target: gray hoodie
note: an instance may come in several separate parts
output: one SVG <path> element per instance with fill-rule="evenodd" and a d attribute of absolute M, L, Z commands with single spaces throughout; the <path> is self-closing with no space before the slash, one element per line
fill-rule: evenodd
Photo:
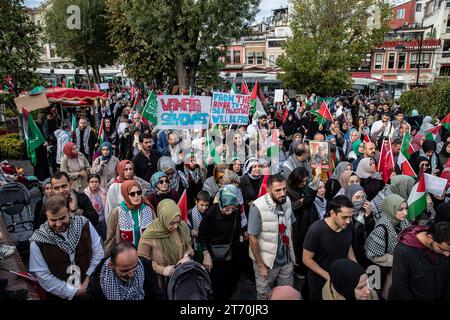
<path fill-rule="evenodd" d="M 55 135 L 57 139 L 57 156 L 56 160 L 57 164 L 61 164 L 61 159 L 63 155 L 63 146 L 67 143 L 71 141 L 71 139 L 70 132 L 66 131 L 62 129 L 59 129 L 55 131 Z"/>

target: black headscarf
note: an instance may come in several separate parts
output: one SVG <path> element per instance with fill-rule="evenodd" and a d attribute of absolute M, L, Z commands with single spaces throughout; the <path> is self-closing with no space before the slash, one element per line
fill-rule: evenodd
<path fill-rule="evenodd" d="M 360 280 L 360 278 L 365 272 L 364 268 L 357 263 L 351 260 L 347 259 L 339 259 L 332 264 L 330 270 L 330 279 L 333 286 L 336 291 L 343 296 L 347 300 L 356 300 L 355 294 L 355 290 Z"/>

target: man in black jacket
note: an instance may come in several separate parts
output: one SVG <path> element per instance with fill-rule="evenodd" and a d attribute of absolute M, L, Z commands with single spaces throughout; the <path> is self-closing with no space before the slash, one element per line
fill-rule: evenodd
<path fill-rule="evenodd" d="M 433 300 L 450 299 L 450 267 L 448 259 L 450 252 L 450 223 L 446 222 L 438 222 L 430 227 L 420 226 L 413 226 L 406 229 L 399 234 L 399 242 L 394 250 L 394 254 L 392 272 L 392 284 L 389 294 L 389 300 Z"/>
<path fill-rule="evenodd" d="M 96 211 L 93 207 L 91 202 L 87 195 L 84 194 L 71 189 L 70 180 L 68 175 L 66 172 L 56 171 L 51 177 L 50 182 L 53 188 L 54 194 L 60 194 L 67 197 L 70 203 L 70 210 L 72 214 L 79 214 L 84 216 L 91 222 L 94 227 L 97 227 L 99 219 L 98 213 Z M 46 222 L 46 217 L 43 217 L 43 222 Z"/>
<path fill-rule="evenodd" d="M 130 242 L 120 242 L 112 249 L 111 256 L 102 260 L 97 267 L 91 276 L 87 290 L 87 295 L 90 299 L 101 300 L 161 300 L 166 298 L 162 290 L 159 288 L 156 275 L 152 269 L 151 262 L 142 257 L 138 257 L 137 251 Z"/>
<path fill-rule="evenodd" d="M 157 166 L 158 159 L 161 157 L 161 153 L 151 147 L 153 147 L 153 139 L 151 135 L 143 133 L 139 137 L 139 142 L 141 143 L 142 149 L 132 160 L 134 167 L 135 174 L 140 178 L 144 179 L 145 181 L 149 181 L 154 173 L 158 171 Z"/>

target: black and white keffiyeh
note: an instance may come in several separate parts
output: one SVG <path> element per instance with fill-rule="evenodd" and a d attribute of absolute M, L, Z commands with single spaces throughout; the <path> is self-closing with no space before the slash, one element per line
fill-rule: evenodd
<path fill-rule="evenodd" d="M 48 222 L 43 223 L 40 228 L 34 232 L 33 236 L 28 240 L 31 242 L 35 242 L 46 243 L 57 246 L 69 255 L 72 264 L 75 262 L 75 251 L 78 245 L 79 241 L 81 237 L 82 230 L 84 226 L 88 221 L 85 217 L 78 215 L 71 215 L 69 225 L 67 230 L 64 236 L 56 232 L 49 226 Z"/>
<path fill-rule="evenodd" d="M 196 206 L 192 209 L 192 217 L 193 229 L 198 230 L 199 230 L 199 227 L 202 220 L 202 218 L 201 214 Z"/>
<path fill-rule="evenodd" d="M 138 262 L 137 267 L 132 278 L 127 282 L 120 279 L 114 272 L 109 265 L 110 258 L 108 258 L 103 265 L 100 274 L 100 285 L 104 295 L 107 300 L 144 300 L 145 295 L 144 288 L 145 274 L 143 265 L 140 259 Z"/>

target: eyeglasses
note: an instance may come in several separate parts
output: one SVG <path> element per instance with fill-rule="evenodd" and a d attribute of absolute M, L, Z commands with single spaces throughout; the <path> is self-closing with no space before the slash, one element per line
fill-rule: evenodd
<path fill-rule="evenodd" d="M 169 183 L 167 179 L 162 179 L 164 180 L 159 180 L 158 183 L 161 184 L 168 184 Z"/>
<path fill-rule="evenodd" d="M 133 197 L 140 196 L 142 195 L 142 191 L 134 191 L 136 192 L 131 192 L 130 191 L 129 196 Z"/>

